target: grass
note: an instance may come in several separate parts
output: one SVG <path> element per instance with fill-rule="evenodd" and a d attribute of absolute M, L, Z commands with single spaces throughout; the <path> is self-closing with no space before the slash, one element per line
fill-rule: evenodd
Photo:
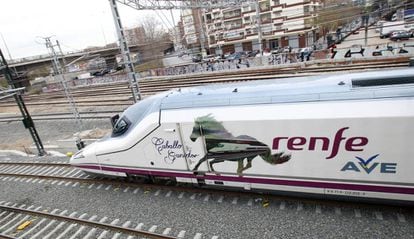
<path fill-rule="evenodd" d="M 6 88 L 8 87 L 8 83 L 7 83 L 6 79 L 2 78 L 4 79 L 0 79 L 0 86 Z"/>
<path fill-rule="evenodd" d="M 146 71 L 149 70 L 158 68 L 162 68 L 163 66 L 162 60 L 161 59 L 157 59 L 155 60 L 149 61 L 142 64 L 138 65 L 135 66 L 135 71 L 140 72 Z"/>

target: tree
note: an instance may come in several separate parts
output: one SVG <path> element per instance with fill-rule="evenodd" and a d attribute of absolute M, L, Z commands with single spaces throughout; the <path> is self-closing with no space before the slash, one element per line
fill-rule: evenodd
<path fill-rule="evenodd" d="M 140 23 L 138 28 L 142 29 L 140 39 L 138 45 L 141 45 L 140 50 L 140 62 L 146 62 L 158 59 L 162 57 L 164 53 L 164 51 L 171 47 L 172 42 L 167 31 L 163 27 L 159 20 L 152 16 L 148 16 Z M 159 65 L 158 64 L 153 65 Z"/>
<path fill-rule="evenodd" d="M 161 40 L 164 35 L 166 32 L 159 20 L 155 18 L 152 16 L 148 16 L 141 22 L 140 26 L 144 29 L 145 35 L 145 42 L 152 42 Z"/>
<path fill-rule="evenodd" d="M 360 5 L 354 5 L 352 1 L 334 0 L 325 0 L 322 8 L 318 11 L 318 15 L 315 19 L 315 25 L 321 28 L 324 33 L 335 31 L 340 27 L 344 26 L 355 19 L 359 17 L 359 19 L 364 8 Z"/>

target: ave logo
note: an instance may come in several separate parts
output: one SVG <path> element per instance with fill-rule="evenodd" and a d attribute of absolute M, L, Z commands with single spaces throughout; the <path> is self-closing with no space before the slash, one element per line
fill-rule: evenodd
<path fill-rule="evenodd" d="M 358 172 L 364 172 L 368 174 L 372 172 L 387 173 L 391 173 L 395 174 L 397 169 L 397 163 L 388 163 L 372 162 L 380 155 L 378 154 L 377 154 L 367 159 L 364 159 L 360 157 L 356 156 L 357 162 L 353 161 L 348 162 L 342 167 L 341 171 L 345 172 L 349 171 Z"/>

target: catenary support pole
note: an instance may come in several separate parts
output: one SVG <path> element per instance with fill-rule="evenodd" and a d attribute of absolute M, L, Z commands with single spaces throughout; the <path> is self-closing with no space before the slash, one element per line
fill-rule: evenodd
<path fill-rule="evenodd" d="M 16 102 L 23 117 L 23 123 L 24 125 L 29 131 L 36 147 L 38 151 L 38 155 L 41 156 L 45 155 L 46 153 L 45 151 L 39 135 L 36 129 L 33 121 L 25 105 L 24 100 L 21 94 L 21 92 L 17 92 L 14 96 Z M 15 89 L 16 87 L 13 80 L 13 76 L 12 72 L 8 66 L 7 62 L 1 50 L 0 51 L 0 71 L 2 71 L 5 76 L 6 79 L 11 88 Z"/>
<path fill-rule="evenodd" d="M 131 58 L 128 45 L 125 37 L 125 33 L 122 25 L 117 5 L 116 0 L 109 0 L 116 29 L 120 47 L 123 58 L 124 65 L 126 70 L 127 70 L 128 78 L 133 97 L 134 102 L 141 100 L 141 96 L 139 88 L 137 76 L 135 72 L 134 66 L 131 60 Z"/>
<path fill-rule="evenodd" d="M 262 38 L 261 23 L 260 12 L 259 1 L 257 0 L 256 1 L 255 5 L 256 9 L 256 19 L 258 35 L 259 46 L 260 54 L 263 55 L 263 49 Z"/>

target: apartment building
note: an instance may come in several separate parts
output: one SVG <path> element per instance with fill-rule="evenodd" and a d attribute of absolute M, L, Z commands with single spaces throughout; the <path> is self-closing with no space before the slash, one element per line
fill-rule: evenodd
<path fill-rule="evenodd" d="M 248 5 L 238 6 L 234 6 L 222 9 L 212 9 L 204 12 L 203 14 L 208 45 L 210 53 L 222 54 L 243 51 L 260 50 L 259 40 L 261 37 L 263 49 L 267 49 L 271 50 L 280 47 L 285 47 L 289 46 L 293 48 L 311 46 L 315 40 L 316 30 L 315 21 L 316 11 L 320 5 L 321 0 L 259 0 Z M 259 34 L 259 26 L 261 34 Z"/>
<path fill-rule="evenodd" d="M 128 45 L 135 45 L 144 44 L 145 42 L 145 30 L 142 26 L 138 26 L 138 27 L 131 28 L 129 29 L 125 29 L 125 37 Z"/>
<path fill-rule="evenodd" d="M 205 29 L 203 26 L 203 18 L 201 9 L 186 9 L 181 11 L 182 34 L 183 42 L 187 49 L 192 49 L 197 52 L 201 48 L 208 48 L 207 43 L 205 35 Z"/>

